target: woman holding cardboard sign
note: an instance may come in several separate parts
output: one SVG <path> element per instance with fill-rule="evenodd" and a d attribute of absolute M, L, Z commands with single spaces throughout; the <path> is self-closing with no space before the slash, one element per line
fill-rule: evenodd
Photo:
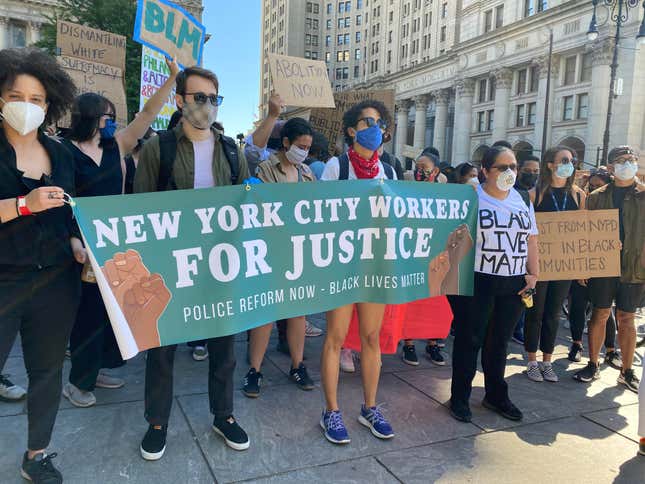
<path fill-rule="evenodd" d="M 87 93 L 76 98 L 72 112 L 72 123 L 66 144 L 72 153 L 75 161 L 75 180 L 77 197 L 120 195 L 124 193 L 126 178 L 133 178 L 126 168 L 125 156 L 136 148 L 139 141 L 147 135 L 153 122 L 171 93 L 179 68 L 176 62 L 166 59 L 169 75 L 166 81 L 148 101 L 142 110 L 129 125 L 117 132 L 115 105 L 108 99 L 95 93 Z M 123 387 L 124 381 L 101 372 L 101 368 L 114 368 L 123 364 L 104 304 L 88 261 L 82 273 L 82 294 L 77 320 L 70 338 L 70 345 L 72 365 L 68 383 L 64 386 L 63 395 L 76 407 L 88 407 L 97 403 L 93 392 L 96 387 L 113 389 Z"/>

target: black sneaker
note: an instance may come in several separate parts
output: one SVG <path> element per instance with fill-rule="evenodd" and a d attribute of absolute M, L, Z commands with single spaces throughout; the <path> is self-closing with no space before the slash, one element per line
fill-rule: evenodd
<path fill-rule="evenodd" d="M 51 461 L 57 456 L 57 453 L 53 453 L 48 455 L 41 453 L 37 454 L 33 459 L 28 459 L 28 453 L 25 451 L 21 468 L 21 474 L 23 478 L 38 484 L 61 484 L 63 481 L 62 474 L 56 469 Z"/>
<path fill-rule="evenodd" d="M 214 431 L 224 439 L 226 444 L 231 448 L 239 451 L 248 449 L 250 445 L 250 442 L 247 434 L 238 424 L 233 416 L 229 416 L 228 418 L 222 419 L 214 419 L 212 427 Z"/>
<path fill-rule="evenodd" d="M 430 361 L 436 365 L 441 366 L 445 366 L 446 362 L 444 357 L 441 353 L 440 348 L 436 345 L 426 345 L 426 356 Z"/>
<path fill-rule="evenodd" d="M 622 357 L 618 351 L 610 351 L 606 353 L 604 361 L 605 363 L 615 369 L 620 370 L 622 369 Z"/>
<path fill-rule="evenodd" d="M 414 345 L 403 345 L 403 353 L 402 358 L 404 363 L 413 366 L 419 366 L 419 361 L 416 353 L 416 349 Z"/>
<path fill-rule="evenodd" d="M 468 405 L 469 404 L 459 404 L 455 403 L 451 400 L 449 403 L 449 408 L 451 416 L 457 420 L 461 422 L 469 423 L 472 419 L 472 413 Z"/>
<path fill-rule="evenodd" d="M 289 378 L 292 381 L 302 390 L 309 391 L 314 389 L 314 383 L 308 374 L 307 369 L 303 363 L 299 364 L 298 368 L 291 368 Z"/>
<path fill-rule="evenodd" d="M 481 404 L 486 408 L 493 411 L 506 418 L 513 421 L 518 421 L 522 420 L 523 416 L 522 412 L 509 400 L 499 405 L 492 404 L 485 397 Z"/>
<path fill-rule="evenodd" d="M 582 369 L 575 373 L 573 376 L 574 379 L 580 382 L 588 383 L 592 381 L 600 378 L 598 365 L 590 361 L 589 361 L 587 365 Z"/>
<path fill-rule="evenodd" d="M 638 377 L 634 373 L 633 369 L 630 368 L 621 372 L 617 380 L 618 383 L 623 385 L 633 392 L 638 394 L 639 388 L 639 382 L 640 384 Z"/>
<path fill-rule="evenodd" d="M 262 373 L 257 372 L 255 368 L 250 368 L 244 379 L 244 383 L 243 390 L 244 395 L 250 398 L 257 398 L 260 393 L 260 389 L 263 377 Z"/>
<path fill-rule="evenodd" d="M 140 448 L 140 452 L 143 459 L 150 461 L 155 461 L 160 459 L 164 454 L 166 446 L 167 426 L 156 426 L 150 425 L 142 441 Z"/>
<path fill-rule="evenodd" d="M 582 359 L 582 355 L 583 349 L 582 345 L 581 345 L 577 343 L 573 343 L 569 351 L 568 356 L 568 360 L 569 360 L 573 362 L 580 362 Z"/>

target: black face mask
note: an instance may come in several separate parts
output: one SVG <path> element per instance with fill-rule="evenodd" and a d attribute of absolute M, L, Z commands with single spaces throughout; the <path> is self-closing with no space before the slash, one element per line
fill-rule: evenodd
<path fill-rule="evenodd" d="M 524 187 L 531 188 L 535 187 L 536 184 L 538 179 L 538 174 L 523 172 L 519 174 L 519 181 Z"/>

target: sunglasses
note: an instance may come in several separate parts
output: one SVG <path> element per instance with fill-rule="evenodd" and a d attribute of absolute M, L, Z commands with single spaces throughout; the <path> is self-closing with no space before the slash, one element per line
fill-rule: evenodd
<path fill-rule="evenodd" d="M 192 95 L 194 100 L 196 104 L 201 104 L 199 105 L 205 104 L 208 100 L 212 105 L 216 106 L 220 106 L 224 100 L 223 96 L 212 94 L 206 94 L 202 92 L 196 92 L 192 93 L 188 92 L 184 95 Z"/>
<path fill-rule="evenodd" d="M 509 169 L 516 171 L 517 170 L 517 166 L 516 162 L 511 164 L 501 165 L 496 165 L 491 167 L 491 169 L 495 169 L 501 172 L 507 171 Z"/>
<path fill-rule="evenodd" d="M 578 161 L 575 157 L 570 159 L 567 157 L 562 157 L 559 163 L 555 163 L 554 161 L 554 164 L 559 165 L 557 164 L 564 165 L 571 163 L 574 164 Z"/>
<path fill-rule="evenodd" d="M 366 117 L 358 120 L 358 122 L 364 121 L 368 127 L 372 127 L 377 126 L 383 131 L 387 130 L 387 124 L 384 120 L 380 119 L 376 120 L 374 118 L 370 117 Z"/>

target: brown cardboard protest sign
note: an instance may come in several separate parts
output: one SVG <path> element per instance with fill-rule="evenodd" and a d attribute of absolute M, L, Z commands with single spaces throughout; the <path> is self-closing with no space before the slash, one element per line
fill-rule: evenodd
<path fill-rule="evenodd" d="M 83 59 L 89 61 L 116 67 L 125 70 L 126 47 L 126 37 L 113 33 L 91 28 L 79 24 L 58 20 L 57 25 L 57 46 L 61 55 Z"/>
<path fill-rule="evenodd" d="M 334 98 L 325 62 L 295 57 L 269 54 L 269 61 L 274 90 L 279 94 L 286 105 L 308 107 L 326 107 L 331 108 L 335 107 Z"/>
<path fill-rule="evenodd" d="M 535 213 L 539 230 L 538 245 L 539 249 L 540 281 L 589 279 L 599 277 L 609 277 L 620 276 L 620 247 L 618 210 L 597 210 L 593 211 L 580 210 L 576 211 L 550 212 Z"/>

